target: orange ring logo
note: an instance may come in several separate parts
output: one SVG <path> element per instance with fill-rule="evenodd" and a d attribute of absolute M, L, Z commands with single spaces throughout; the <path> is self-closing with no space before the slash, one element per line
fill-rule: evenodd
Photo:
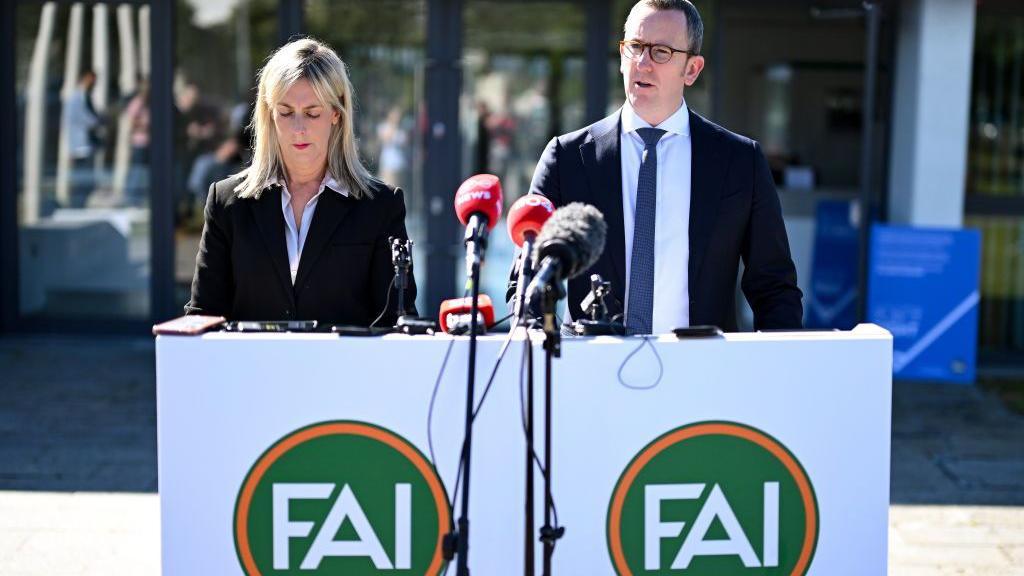
<path fill-rule="evenodd" d="M 408 510 L 433 519 L 426 527 L 422 521 L 415 524 L 415 539 L 421 546 L 406 553 L 414 564 L 405 569 L 420 571 L 426 575 L 440 575 L 444 564 L 440 540 L 449 529 L 451 516 L 446 492 L 434 468 L 419 450 L 406 440 L 391 431 L 366 423 L 351 421 L 333 421 L 314 424 L 290 433 L 276 442 L 262 454 L 249 471 L 242 485 L 236 502 L 233 525 L 237 557 L 245 573 L 254 576 L 279 569 L 267 566 L 270 545 L 266 536 L 267 518 L 255 518 L 270 515 L 269 494 L 272 490 L 267 484 L 289 481 L 305 486 L 312 480 L 332 479 L 339 482 L 327 484 L 332 487 L 343 482 L 355 482 L 352 475 L 369 468 L 373 483 L 382 485 L 381 471 L 401 470 L 403 479 L 409 482 L 410 501 L 416 493 L 428 494 L 427 503 Z M 346 450 L 362 456 L 372 452 L 374 458 L 359 460 L 341 457 Z M 340 500 L 337 489 L 331 488 L 334 499 L 323 496 L 324 505 Z M 367 568 L 360 570 L 346 569 L 346 573 L 376 574 L 378 570 Z M 303 573 L 318 574 L 320 570 L 303 567 Z M 255 545 L 253 533 L 254 529 L 263 533 Z M 323 569 L 323 573 L 336 573 L 336 567 Z M 317 522 L 308 522 L 311 531 Z M 333 532 L 326 540 L 334 541 Z M 346 483 L 343 492 L 350 487 Z"/>
<path fill-rule="evenodd" d="M 784 471 L 785 495 L 792 494 L 802 514 L 784 514 L 792 529 L 781 535 L 789 546 L 789 555 L 780 561 L 773 556 L 775 570 L 769 573 L 803 576 L 810 566 L 817 544 L 819 525 L 817 501 L 813 487 L 803 467 L 788 449 L 775 439 L 762 431 L 741 424 L 728 422 L 701 422 L 674 429 L 653 441 L 638 453 L 625 469 L 615 487 L 609 507 L 607 522 L 607 534 L 609 551 L 614 568 L 620 576 L 632 576 L 640 554 L 636 543 L 638 530 L 632 529 L 624 533 L 627 539 L 632 538 L 631 545 L 624 544 L 623 527 L 629 514 L 635 527 L 637 515 L 635 485 L 647 485 L 641 478 L 647 470 L 658 466 L 657 480 L 649 484 L 660 484 L 673 475 L 689 481 L 699 478 L 702 483 L 684 485 L 700 488 L 702 495 L 707 494 L 706 485 L 712 485 L 721 497 L 718 501 L 729 505 L 719 484 L 728 485 L 727 473 L 742 470 L 742 477 L 757 473 L 756 465 L 774 472 Z M 706 572 L 695 565 L 687 570 L 686 574 L 765 574 L 765 571 L 752 572 L 748 563 L 743 569 L 735 555 L 726 559 L 719 555 L 714 562 L 734 562 L 736 569 L 723 568 L 724 563 Z M 679 537 L 683 535 L 684 526 L 694 526 L 692 522 L 678 522 Z M 778 482 L 772 482 L 775 503 L 778 507 Z M 693 459 L 702 450 L 714 457 Z M 648 510 L 660 510 L 658 501 Z M 687 447 L 692 452 L 672 452 Z M 705 447 L 697 446 L 701 441 L 710 441 Z M 649 564 L 643 573 L 652 573 Z M 695 491 L 692 500 L 699 505 Z M 755 554 L 750 562 L 760 561 Z M 684 562 L 693 560 L 692 554 Z M 683 547 L 690 538 L 687 534 Z"/>

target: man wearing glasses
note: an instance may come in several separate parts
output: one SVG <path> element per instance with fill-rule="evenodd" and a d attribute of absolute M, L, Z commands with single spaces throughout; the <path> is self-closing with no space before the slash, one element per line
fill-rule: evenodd
<path fill-rule="evenodd" d="M 593 204 L 605 215 L 609 236 L 602 256 L 590 270 L 569 282 L 569 309 L 573 318 L 584 317 L 579 305 L 590 289 L 589 275 L 596 272 L 611 283 L 615 302 L 609 302 L 612 313 L 622 313 L 629 334 L 665 333 L 678 326 L 715 325 L 727 331 L 737 330 L 734 294 L 740 259 L 745 263 L 741 287 L 754 313 L 754 329 L 798 329 L 802 323 L 802 304 L 779 202 L 764 154 L 756 142 L 725 130 L 689 110 L 684 99 L 685 88 L 693 85 L 706 64 L 700 52 L 704 27 L 696 7 L 687 0 L 642 0 L 633 7 L 624 26 L 624 39 L 620 44 L 620 66 L 627 101 L 618 112 L 586 128 L 552 139 L 541 156 L 533 178 L 531 192 L 545 195 L 558 206 L 577 201 Z"/>

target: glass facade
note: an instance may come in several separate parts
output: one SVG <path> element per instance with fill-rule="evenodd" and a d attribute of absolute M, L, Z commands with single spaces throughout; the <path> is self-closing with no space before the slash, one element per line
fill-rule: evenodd
<path fill-rule="evenodd" d="M 364 162 L 373 173 L 385 182 L 404 191 L 407 213 L 406 223 L 409 234 L 416 244 L 413 249 L 414 262 L 421 263 L 427 224 L 425 193 L 422 180 L 422 167 L 424 156 L 424 90 L 426 35 L 426 2 L 422 0 L 379 0 L 371 4 L 357 0 L 305 0 L 305 23 L 310 35 L 329 44 L 346 63 L 356 97 L 356 133 Z M 423 288 L 430 280 L 426 266 L 417 266 L 415 276 L 420 290 L 417 305 L 420 312 L 426 314 Z"/>
<path fill-rule="evenodd" d="M 632 0 L 585 3 L 567 0 L 463 0 L 452 4 L 430 0 L 176 0 L 172 3 L 18 0 L 7 12 L 13 15 L 13 100 L 17 121 L 8 134 L 14 152 L 5 192 L 17 241 L 9 243 L 4 272 L 17 295 L 4 300 L 20 326 L 100 321 L 148 323 L 186 302 L 202 223 L 202 206 L 211 183 L 245 166 L 252 136 L 247 132 L 257 70 L 288 33 L 309 34 L 332 45 L 347 63 L 356 93 L 356 130 L 364 161 L 381 179 L 406 190 L 409 232 L 415 240 L 421 314 L 432 315 L 422 299 L 428 284 L 445 293 L 462 285 L 457 223 L 450 213 L 450 190 L 427 189 L 426 167 L 444 165 L 459 181 L 477 172 L 497 173 L 505 188 L 506 207 L 527 191 L 537 158 L 550 137 L 584 126 L 599 112 L 612 113 L 624 102 L 617 47 Z M 801 283 L 809 279 L 814 207 L 821 198 L 856 198 L 858 187 L 864 36 L 863 18 L 843 17 L 847 3 L 823 3 L 814 11 L 802 0 L 694 0 L 704 18 L 706 69 L 686 95 L 690 108 L 733 130 L 762 142 L 779 185 Z M 977 5 L 965 223 L 984 232 L 980 341 L 983 351 L 1020 354 L 1024 348 L 1024 9 L 1012 0 L 990 0 Z M 448 118 L 428 118 L 429 102 L 452 99 L 442 92 L 428 93 L 428 76 L 450 66 L 426 56 L 449 39 L 430 36 L 429 16 L 451 18 L 453 9 L 461 10 L 457 67 L 462 90 Z M 483 290 L 500 300 L 513 250 L 501 221 L 492 238 Z M 434 153 L 439 126 L 454 121 L 458 109 L 457 146 Z M 879 103 L 883 123 L 891 83 L 884 33 Z M 163 89 L 153 94 L 174 104 L 149 107 L 151 75 Z M 151 22 L 150 14 L 164 12 L 174 19 L 173 40 L 168 40 L 166 22 Z M 452 266 L 423 265 L 425 251 Z M 150 162 L 171 147 L 174 162 Z M 587 102 L 593 85 L 608 97 Z M 586 73 L 595 70 L 608 74 L 597 82 Z M 608 38 L 600 50 L 592 44 L 597 35 Z"/>
<path fill-rule="evenodd" d="M 149 105 L 150 7 L 138 3 L 19 3 L 15 8 L 15 87 L 18 124 L 16 128 L 18 221 L 18 314 L 27 320 L 146 320 L 150 315 Z"/>
<path fill-rule="evenodd" d="M 464 26 L 463 87 L 460 103 L 462 180 L 478 172 L 497 175 L 502 182 L 505 213 L 514 201 L 528 192 L 537 161 L 552 136 L 584 127 L 584 60 L 585 10 L 578 2 L 503 2 L 491 0 L 467 0 L 464 5 Z M 509 270 L 507 263 L 512 262 L 515 252 L 503 217 L 490 235 L 487 258 L 490 264 L 482 269 L 481 291 L 491 296 L 501 311 Z M 464 266 L 456 265 L 458 287 L 464 283 Z"/>
<path fill-rule="evenodd" d="M 979 343 L 983 352 L 998 356 L 1005 354 L 1018 355 L 1024 353 L 1024 5 L 1008 2 L 991 2 L 978 6 L 975 38 L 968 155 L 967 210 L 965 225 L 978 228 L 983 234 L 981 287 L 982 291 Z"/>
<path fill-rule="evenodd" d="M 174 248 L 174 268 L 175 302 L 180 308 L 188 299 L 203 222 L 203 208 L 211 184 L 241 170 L 250 158 L 251 136 L 247 128 L 255 95 L 255 73 L 277 43 L 277 4 L 271 0 L 235 0 L 213 3 L 200 0 L 176 0 L 177 36 L 174 58 L 174 92 L 173 141 L 175 162 L 172 187 L 175 225 Z"/>

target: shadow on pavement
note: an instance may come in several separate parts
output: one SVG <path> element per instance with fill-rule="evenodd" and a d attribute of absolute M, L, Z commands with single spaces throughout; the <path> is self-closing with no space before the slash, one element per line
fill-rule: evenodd
<path fill-rule="evenodd" d="M 1024 416 L 1011 412 L 993 392 L 971 386 L 895 382 L 893 398 L 891 502 L 903 504 L 1024 505 Z"/>
<path fill-rule="evenodd" d="M 0 490 L 156 492 L 157 488 L 157 461 L 154 345 L 152 339 L 23 337 L 0 339 Z"/>

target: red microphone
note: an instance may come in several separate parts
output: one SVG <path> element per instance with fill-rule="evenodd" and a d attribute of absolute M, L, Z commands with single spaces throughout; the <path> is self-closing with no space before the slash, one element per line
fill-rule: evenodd
<path fill-rule="evenodd" d="M 470 327 L 472 300 L 469 296 L 465 298 L 449 299 L 442 302 L 439 312 L 439 324 L 442 330 L 451 334 L 465 334 L 469 332 Z M 480 294 L 478 302 L 478 326 L 483 331 L 494 324 L 494 309 L 491 299 L 485 294 Z"/>
<path fill-rule="evenodd" d="M 522 319 L 524 290 L 532 279 L 534 270 L 533 253 L 534 242 L 542 227 L 555 210 L 553 203 L 541 194 L 527 194 L 516 201 L 510 209 L 507 220 L 509 234 L 514 243 L 521 248 L 516 279 L 510 280 L 506 293 L 506 301 L 514 295 L 512 309 L 515 319 Z"/>
<path fill-rule="evenodd" d="M 527 194 L 516 201 L 510 208 L 507 219 L 508 231 L 513 242 L 519 247 L 523 247 L 525 241 L 532 241 L 540 231 L 543 225 L 555 210 L 553 203 L 543 195 L 537 194 Z"/>
<path fill-rule="evenodd" d="M 502 190 L 499 177 L 489 174 L 479 174 L 466 179 L 457 191 L 454 204 L 457 216 L 463 225 L 469 226 L 474 215 L 481 216 L 483 225 L 489 230 L 493 229 L 501 215 L 502 205 Z"/>
<path fill-rule="evenodd" d="M 488 174 L 478 174 L 467 179 L 456 192 L 454 204 L 456 213 L 461 223 L 466 226 L 464 242 L 467 249 L 466 260 L 466 272 L 467 282 L 473 282 L 479 273 L 479 267 L 483 261 L 486 248 L 488 232 L 495 226 L 501 214 L 502 204 L 502 189 L 498 177 Z"/>

